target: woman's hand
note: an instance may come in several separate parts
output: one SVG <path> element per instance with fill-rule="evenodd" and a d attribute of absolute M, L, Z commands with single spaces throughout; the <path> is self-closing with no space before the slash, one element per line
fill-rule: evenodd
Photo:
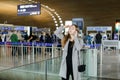
<path fill-rule="evenodd" d="M 76 30 L 74 36 L 77 37 L 78 36 L 78 32 Z"/>
<path fill-rule="evenodd" d="M 67 25 L 65 26 L 63 27 L 65 28 L 69 28 L 71 26 Z"/>

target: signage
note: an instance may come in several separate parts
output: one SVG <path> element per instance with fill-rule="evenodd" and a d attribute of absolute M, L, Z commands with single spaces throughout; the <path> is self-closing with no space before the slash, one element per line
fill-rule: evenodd
<path fill-rule="evenodd" d="M 84 24 L 83 18 L 73 18 L 72 20 L 72 24 L 74 24 L 78 26 L 80 30 L 83 30 Z"/>
<path fill-rule="evenodd" d="M 26 4 L 18 5 L 17 7 L 17 11 L 18 13 L 17 12 L 18 16 L 22 16 L 33 15 L 39 15 L 40 13 L 40 3 L 36 3 L 32 4 Z"/>

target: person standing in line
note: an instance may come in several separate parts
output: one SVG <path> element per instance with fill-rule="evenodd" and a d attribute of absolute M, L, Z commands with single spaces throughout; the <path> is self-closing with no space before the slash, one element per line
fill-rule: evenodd
<path fill-rule="evenodd" d="M 17 44 L 13 44 L 17 42 L 18 42 L 18 37 L 15 31 L 14 30 L 10 38 L 12 43 L 13 43 L 12 48 L 12 56 L 15 56 L 16 54 L 17 51 L 18 53 L 18 48 Z"/>
<path fill-rule="evenodd" d="M 2 42 L 5 42 L 5 38 L 6 36 L 3 31 L 1 36 Z"/>
<path fill-rule="evenodd" d="M 102 36 L 100 32 L 98 32 L 95 37 L 96 40 L 96 44 L 101 44 L 102 42 Z"/>
<path fill-rule="evenodd" d="M 18 41 L 21 42 L 23 41 L 22 35 L 20 31 L 16 31 L 18 32 L 16 33 L 18 37 Z"/>
<path fill-rule="evenodd" d="M 78 52 L 80 52 L 80 50 L 83 46 L 83 40 L 78 36 L 79 30 L 77 25 L 72 25 L 70 26 L 64 26 L 64 27 L 62 26 L 60 27 L 54 32 L 57 37 L 61 39 L 61 42 L 63 50 L 62 60 L 60 70 L 59 75 L 62 79 L 63 80 L 69 80 L 70 74 L 72 78 L 72 80 L 81 80 L 81 77 L 79 72 L 78 71 L 78 65 L 80 61 L 78 61 Z M 66 29 L 64 28 L 69 28 L 67 34 L 65 35 L 62 33 L 63 29 Z"/>

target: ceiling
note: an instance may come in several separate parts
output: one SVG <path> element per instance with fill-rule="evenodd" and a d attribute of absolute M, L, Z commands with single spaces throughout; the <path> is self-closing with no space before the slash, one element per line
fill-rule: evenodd
<path fill-rule="evenodd" d="M 85 27 L 88 26 L 114 26 L 116 19 L 120 19 L 120 0 L 33 0 L 39 2 L 50 7 L 51 8 L 55 9 L 57 12 L 61 17 L 64 23 L 65 20 L 70 20 L 77 17 L 82 18 L 84 19 Z M 19 0 L 0 0 L 0 23 L 4 23 L 4 21 L 7 21 L 8 24 L 20 25 L 31 26 L 44 27 L 48 27 L 52 29 L 55 29 L 55 25 L 53 20 L 51 16 L 42 8 L 41 9 L 41 13 L 40 15 L 32 16 L 17 16 L 17 5 L 20 4 L 25 4 Z M 28 1 L 28 2 L 30 1 L 26 0 L 24 1 Z"/>

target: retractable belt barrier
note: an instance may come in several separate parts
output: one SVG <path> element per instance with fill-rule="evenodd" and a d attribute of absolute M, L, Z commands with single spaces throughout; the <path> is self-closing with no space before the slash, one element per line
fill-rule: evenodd
<path fill-rule="evenodd" d="M 114 47 L 118 48 L 119 44 L 119 41 L 117 40 L 103 40 L 102 43 L 103 47 Z"/>

